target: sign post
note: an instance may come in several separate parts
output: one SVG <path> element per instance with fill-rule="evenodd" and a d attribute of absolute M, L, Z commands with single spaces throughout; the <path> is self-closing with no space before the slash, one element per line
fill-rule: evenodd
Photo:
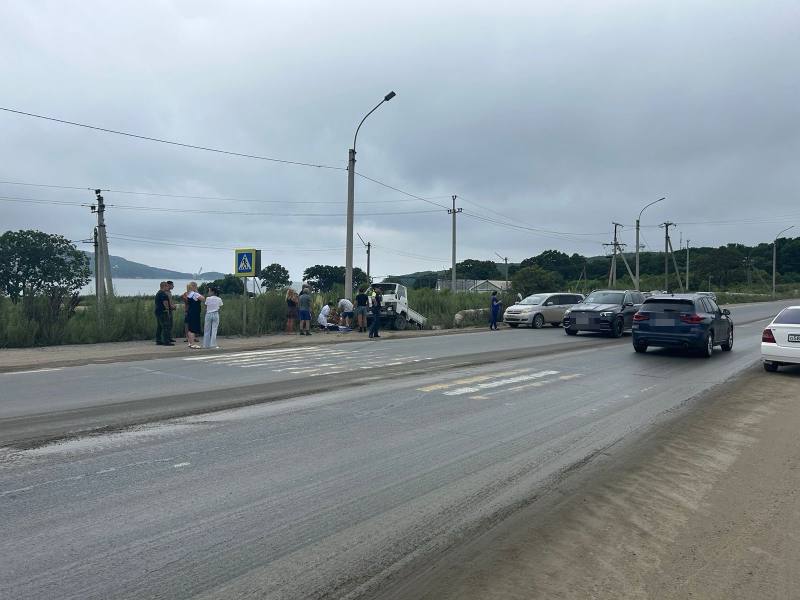
<path fill-rule="evenodd" d="M 248 277 L 257 277 L 261 270 L 261 251 L 254 248 L 235 249 L 235 253 L 234 276 L 243 278 L 243 291 L 244 295 L 243 302 L 243 310 L 242 314 L 243 324 L 242 334 L 246 335 L 246 319 L 247 313 L 246 309 L 249 295 L 247 286 L 248 282 Z"/>

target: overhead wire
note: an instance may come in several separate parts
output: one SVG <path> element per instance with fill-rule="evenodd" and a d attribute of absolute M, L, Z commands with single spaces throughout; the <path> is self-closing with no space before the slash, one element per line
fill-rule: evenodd
<path fill-rule="evenodd" d="M 284 164 L 342 171 L 347 171 L 345 167 L 324 164 L 290 160 L 251 154 L 192 144 L 148 136 L 87 124 L 19 110 L 6 107 L 0 107 L 0 111 L 78 127 L 108 133 L 175 146 L 234 156 Z"/>

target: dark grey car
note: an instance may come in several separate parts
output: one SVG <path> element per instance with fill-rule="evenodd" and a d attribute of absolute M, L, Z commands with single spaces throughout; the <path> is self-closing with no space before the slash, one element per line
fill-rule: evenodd
<path fill-rule="evenodd" d="M 574 306 L 564 314 L 563 326 L 567 335 L 576 335 L 580 331 L 604 332 L 614 337 L 621 337 L 625 331 L 631 329 L 633 322 L 633 316 L 638 310 L 644 300 L 643 293 L 633 290 L 595 290 L 588 295 L 584 301 Z"/>

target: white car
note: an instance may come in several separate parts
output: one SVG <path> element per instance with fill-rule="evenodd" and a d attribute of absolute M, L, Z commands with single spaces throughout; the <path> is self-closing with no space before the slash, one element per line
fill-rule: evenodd
<path fill-rule="evenodd" d="M 560 326 L 565 311 L 583 300 L 583 296 L 579 294 L 565 292 L 561 293 L 542 293 L 529 296 L 506 309 L 503 318 L 504 322 L 513 328 L 523 325 L 537 329 L 541 329 L 545 323 L 549 323 L 554 327 Z"/>
<path fill-rule="evenodd" d="M 800 306 L 792 306 L 782 310 L 764 330 L 762 336 L 761 352 L 764 369 L 770 372 L 776 372 L 781 365 L 800 364 Z"/>

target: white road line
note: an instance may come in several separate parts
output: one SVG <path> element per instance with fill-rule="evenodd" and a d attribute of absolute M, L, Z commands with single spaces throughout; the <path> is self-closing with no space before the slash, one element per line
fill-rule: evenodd
<path fill-rule="evenodd" d="M 454 396 L 478 392 L 482 390 L 500 387 L 516 383 L 538 379 L 551 375 L 558 375 L 559 371 L 552 371 L 548 370 L 530 374 L 517 376 L 478 384 L 474 386 L 458 388 L 453 390 L 444 391 L 443 395 Z"/>
<path fill-rule="evenodd" d="M 30 370 L 14 371 L 4 373 L 0 373 L 0 375 L 5 375 L 28 374 L 35 373 L 48 372 L 59 371 L 63 369 L 63 366 L 58 368 L 43 368 Z"/>
<path fill-rule="evenodd" d="M 173 467 L 176 468 L 182 468 L 190 465 L 192 463 L 188 462 L 181 462 L 183 463 L 174 464 Z"/>

